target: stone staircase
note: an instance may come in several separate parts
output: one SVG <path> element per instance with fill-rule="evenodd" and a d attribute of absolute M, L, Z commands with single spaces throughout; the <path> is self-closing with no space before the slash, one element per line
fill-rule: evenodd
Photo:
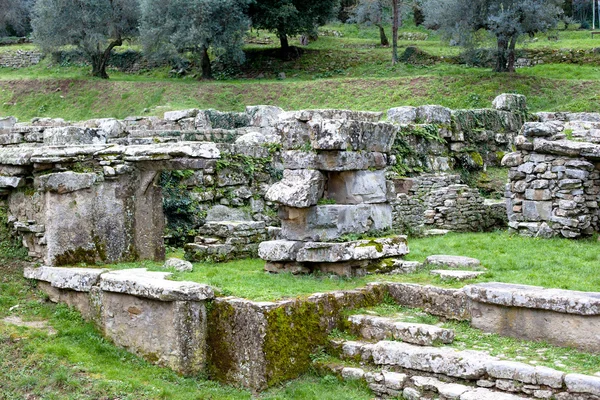
<path fill-rule="evenodd" d="M 335 374 L 346 380 L 364 380 L 375 395 L 381 398 L 401 398 L 413 400 L 423 399 L 492 400 L 544 399 L 569 400 L 600 400 L 600 377 L 567 373 L 550 368 L 518 362 L 502 360 L 483 351 L 455 349 L 444 345 L 453 343 L 455 331 L 434 325 L 401 321 L 402 314 L 387 317 L 360 314 L 348 317 L 347 332 L 360 336 L 357 340 L 331 339 L 329 353 L 338 358 L 341 362 L 317 364 L 319 368 Z"/>

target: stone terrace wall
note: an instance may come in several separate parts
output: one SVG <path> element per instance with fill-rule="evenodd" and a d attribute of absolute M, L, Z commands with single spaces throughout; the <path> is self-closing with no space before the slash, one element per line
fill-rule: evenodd
<path fill-rule="evenodd" d="M 0 67 L 13 68 L 22 68 L 29 67 L 35 65 L 39 63 L 43 57 L 42 53 L 36 50 L 27 51 L 23 50 L 19 50 L 15 51 L 4 51 L 0 52 Z"/>

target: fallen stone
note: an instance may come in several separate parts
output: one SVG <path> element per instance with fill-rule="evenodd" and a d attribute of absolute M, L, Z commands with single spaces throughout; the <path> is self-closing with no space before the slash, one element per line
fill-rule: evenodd
<path fill-rule="evenodd" d="M 429 273 L 439 276 L 443 280 L 456 280 L 460 281 L 472 279 L 475 279 L 481 275 L 485 274 L 485 272 L 479 271 L 472 271 L 450 270 L 433 270 Z"/>
<path fill-rule="evenodd" d="M 430 236 L 443 236 L 449 233 L 450 231 L 451 230 L 443 229 L 431 229 L 424 231 L 423 234 L 425 237 Z"/>
<path fill-rule="evenodd" d="M 190 262 L 176 258 L 171 258 L 167 260 L 163 266 L 163 268 L 172 268 L 179 272 L 186 272 L 191 271 L 193 270 L 193 266 Z"/>
<path fill-rule="evenodd" d="M 201 301 L 214 298 L 214 294 L 213 289 L 209 286 L 192 282 L 169 281 L 165 279 L 171 274 L 164 272 L 151 272 L 144 269 L 130 269 L 124 270 L 112 271 L 102 275 L 100 281 L 100 289 L 109 292 L 121 293 L 163 301 Z"/>
<path fill-rule="evenodd" d="M 481 267 L 481 262 L 477 259 L 468 257 L 447 255 L 433 255 L 426 258 L 425 263 L 428 266 L 437 266 L 450 268 L 452 269 L 469 268 L 473 269 Z"/>
<path fill-rule="evenodd" d="M 28 279 L 33 279 L 48 282 L 52 286 L 61 289 L 68 289 L 81 292 L 88 292 L 91 288 L 99 283 L 101 275 L 109 271 L 106 269 L 80 268 L 67 268 L 42 266 L 38 268 L 32 268 L 28 267 L 24 269 L 24 277 Z"/>
<path fill-rule="evenodd" d="M 275 184 L 268 190 L 265 196 L 267 200 L 288 206 L 298 208 L 304 208 L 316 205 L 323 195 L 325 180 L 323 174 L 318 171 L 312 170 L 284 170 L 282 181 Z"/>

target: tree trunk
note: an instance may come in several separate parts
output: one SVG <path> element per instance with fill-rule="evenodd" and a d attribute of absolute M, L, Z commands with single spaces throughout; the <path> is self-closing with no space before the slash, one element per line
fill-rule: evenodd
<path fill-rule="evenodd" d="M 212 79 L 212 73 L 211 64 L 208 52 L 208 47 L 206 46 L 202 46 L 201 53 L 201 61 L 202 79 Z"/>
<path fill-rule="evenodd" d="M 279 29 L 278 32 L 281 47 L 280 50 L 281 57 L 282 59 L 286 59 L 289 57 L 290 49 L 289 43 L 287 35 L 283 29 Z"/>
<path fill-rule="evenodd" d="M 377 25 L 377 26 L 379 29 L 381 46 L 389 46 L 389 41 L 385 33 L 385 31 L 382 25 Z"/>
<path fill-rule="evenodd" d="M 392 28 L 392 65 L 396 65 L 398 62 L 398 39 L 399 17 L 399 2 L 402 0 L 392 0 L 393 21 Z"/>
<path fill-rule="evenodd" d="M 508 60 L 507 61 L 508 42 L 506 39 L 499 37 L 497 39 L 497 48 L 496 65 L 494 71 L 497 72 L 508 72 L 507 66 Z"/>
<path fill-rule="evenodd" d="M 515 72 L 515 60 L 516 56 L 515 51 L 517 36 L 516 35 L 511 37 L 509 45 L 509 47 L 507 69 L 508 72 Z"/>
<path fill-rule="evenodd" d="M 120 37 L 115 40 L 111 42 L 105 51 L 101 53 L 95 54 L 91 56 L 92 68 L 92 76 L 97 77 L 104 79 L 108 79 L 109 77 L 106 72 L 106 67 L 111 54 L 112 49 L 122 45 L 122 40 Z"/>

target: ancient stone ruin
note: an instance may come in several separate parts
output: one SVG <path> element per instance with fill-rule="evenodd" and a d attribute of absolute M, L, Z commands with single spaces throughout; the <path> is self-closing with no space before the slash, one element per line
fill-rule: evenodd
<path fill-rule="evenodd" d="M 355 114 L 363 120 L 340 119 L 340 115 L 331 114 L 301 113 L 288 125 L 283 147 L 283 180 L 273 185 L 266 194 L 267 200 L 278 203 L 282 229 L 281 234 L 282 240 L 267 241 L 260 244 L 259 256 L 267 261 L 265 269 L 271 272 L 333 272 L 339 275 L 354 276 L 385 269 L 386 265 L 377 260 L 405 255 L 408 251 L 405 237 L 401 236 L 364 240 L 343 240 L 348 236 L 369 233 L 374 235 L 392 228 L 392 210 L 389 201 L 393 194 L 385 176 L 385 169 L 388 164 L 389 155 L 398 128 L 391 123 L 374 122 L 379 116 L 367 113 Z"/>
<path fill-rule="evenodd" d="M 530 122 L 525 124 L 516 140 L 517 152 L 507 154 L 503 160 L 503 165 L 510 167 L 507 189 L 507 207 L 510 229 L 525 235 L 543 237 L 561 236 L 571 238 L 591 235 L 599 230 L 600 173 L 598 169 L 598 160 L 600 160 L 600 115 L 581 113 L 539 113 L 540 122 Z"/>

